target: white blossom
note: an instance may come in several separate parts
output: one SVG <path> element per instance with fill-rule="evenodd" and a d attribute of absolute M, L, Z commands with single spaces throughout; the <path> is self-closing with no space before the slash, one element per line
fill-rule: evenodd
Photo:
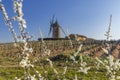
<path fill-rule="evenodd" d="M 30 75 L 30 80 L 37 80 L 35 77 L 35 75 L 31 76 Z"/>
<path fill-rule="evenodd" d="M 28 66 L 28 58 L 24 58 L 26 59 L 22 59 L 20 63 L 20 66 L 23 67 Z"/>
<path fill-rule="evenodd" d="M 16 77 L 15 76 L 15 80 L 22 80 L 20 78 Z"/>
<path fill-rule="evenodd" d="M 28 49 L 31 54 L 33 51 L 33 50 L 34 49 L 30 48 Z"/>
<path fill-rule="evenodd" d="M 109 55 L 108 58 L 110 66 L 113 66 L 114 64 L 114 57 L 111 55 Z"/>
<path fill-rule="evenodd" d="M 75 79 L 73 80 L 78 80 L 77 74 L 75 74 Z"/>
<path fill-rule="evenodd" d="M 95 59 L 100 63 L 104 65 L 105 65 L 100 59 L 99 60 L 97 56 Z"/>
<path fill-rule="evenodd" d="M 63 75 L 66 74 L 67 69 L 67 65 L 66 67 L 65 65 Z"/>
<path fill-rule="evenodd" d="M 78 49 L 76 53 L 74 53 L 75 58 L 81 50 L 83 45 L 81 44 Z"/>
<path fill-rule="evenodd" d="M 116 79 L 120 80 L 120 76 L 117 76 Z"/>
<path fill-rule="evenodd" d="M 49 49 L 45 49 L 47 50 L 43 53 L 46 55 L 50 55 L 51 51 Z"/>
<path fill-rule="evenodd" d="M 80 67 L 80 70 L 77 72 L 84 72 L 82 73 L 87 74 L 89 69 L 91 68 L 89 67 Z"/>
<path fill-rule="evenodd" d="M 97 63 L 96 67 L 98 71 L 100 64 L 101 63 Z"/>
<path fill-rule="evenodd" d="M 53 65 L 51 60 L 47 58 L 46 60 L 49 61 L 51 67 L 53 67 Z"/>
<path fill-rule="evenodd" d="M 75 63 L 75 57 L 71 55 L 70 54 L 70 59 L 74 61 Z"/>
<path fill-rule="evenodd" d="M 112 55 L 109 55 L 105 61 L 103 63 L 100 59 L 96 58 L 96 59 L 99 63 L 103 64 L 103 67 L 104 65 L 107 71 L 106 73 L 108 74 L 106 74 L 109 78 L 109 80 L 116 80 L 117 75 L 116 77 L 117 70 L 118 72 L 120 68 L 120 60 L 118 58 L 116 61 Z"/>
<path fill-rule="evenodd" d="M 56 69 L 54 67 L 53 70 L 56 75 L 58 75 L 58 73 Z"/>
<path fill-rule="evenodd" d="M 116 80 L 114 75 L 113 75 L 109 77 L 109 80 Z"/>
<path fill-rule="evenodd" d="M 102 48 L 105 53 L 108 54 L 108 50 L 107 50 L 104 48 Z"/>
<path fill-rule="evenodd" d="M 0 7 L 2 11 L 2 13 L 4 17 L 5 21 L 6 19 L 6 25 L 7 23 L 7 22 L 9 19 L 5 9 L 3 5 L 1 3 Z"/>
<path fill-rule="evenodd" d="M 89 69 L 90 69 L 90 67 L 86 67 L 87 65 L 87 63 L 82 61 L 80 64 L 81 66 L 79 70 L 77 71 L 80 72 L 84 72 L 82 73 L 87 74 Z"/>

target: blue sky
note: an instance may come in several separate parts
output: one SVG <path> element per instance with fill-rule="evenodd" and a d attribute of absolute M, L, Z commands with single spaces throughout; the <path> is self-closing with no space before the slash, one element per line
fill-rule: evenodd
<path fill-rule="evenodd" d="M 49 26 L 50 24 L 49 22 L 53 15 L 55 15 L 55 19 L 57 18 L 58 21 L 62 28 L 66 31 L 67 27 L 69 29 L 69 33 L 73 33 L 87 36 L 88 37 L 98 39 L 105 39 L 105 37 L 104 35 L 108 28 L 109 20 L 110 15 L 112 14 L 112 24 L 111 35 L 112 35 L 111 39 L 120 39 L 120 0 L 24 0 L 23 5 L 24 18 L 26 19 L 27 23 L 27 31 L 34 36 L 33 40 L 37 40 L 38 36 L 39 38 L 39 33 L 38 28 L 40 27 L 44 37 L 48 37 Z M 0 42 L 9 42 L 13 41 L 12 37 L 7 26 L 6 27 L 1 11 L 0 13 Z M 8 13 L 9 17 L 13 17 L 14 15 L 13 9 L 12 8 L 13 6 L 12 1 L 14 0 L 2 0 L 2 2 L 5 6 Z M 17 32 L 18 32 L 18 26 L 15 25 L 14 27 Z M 63 36 L 64 38 L 64 33 Z"/>

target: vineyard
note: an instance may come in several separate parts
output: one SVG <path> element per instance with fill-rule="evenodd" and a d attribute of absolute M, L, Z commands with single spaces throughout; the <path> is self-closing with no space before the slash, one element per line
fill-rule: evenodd
<path fill-rule="evenodd" d="M 1 0 L 0 1 L 0 9 L 3 15 L 5 22 L 9 29 L 13 37 L 14 41 L 14 43 L 12 43 L 0 44 L 0 80 L 120 80 L 120 59 L 119 61 L 120 55 L 120 42 L 119 40 L 113 41 L 115 40 L 110 40 L 111 20 L 112 15 L 111 17 L 110 15 L 110 22 L 108 30 L 105 35 L 106 36 L 106 40 L 99 40 L 85 41 L 71 40 L 69 36 L 68 35 L 68 40 L 44 40 L 42 37 L 42 32 L 40 32 L 41 40 L 39 41 L 30 41 L 32 37 L 29 34 L 26 30 L 27 27 L 26 22 L 23 18 L 22 6 L 23 0 L 13 0 L 14 7 L 14 11 L 16 14 L 13 18 L 9 18 L 9 17 L 4 6 L 4 5 Z M 20 33 L 16 33 L 13 26 L 13 21 L 17 21 L 19 26 L 19 28 L 18 29 Z M 66 35 L 69 33 L 65 33 Z"/>
<path fill-rule="evenodd" d="M 55 41 L 49 42 L 51 41 L 45 41 L 47 45 L 48 49 L 50 44 L 51 47 L 50 50 L 51 50 L 51 54 L 43 57 L 42 58 L 40 54 L 42 54 L 41 51 L 41 42 L 29 42 L 29 44 L 33 46 L 33 52 L 30 57 L 30 60 L 34 62 L 35 68 L 40 72 L 41 76 L 45 76 L 43 77 L 49 80 L 55 80 L 58 78 L 61 80 L 65 79 L 70 80 L 74 79 L 76 74 L 77 79 L 80 80 L 89 80 L 93 79 L 98 80 L 108 80 L 110 76 L 106 75 L 106 69 L 102 64 L 102 63 L 97 62 L 96 57 L 97 57 L 102 61 L 107 60 L 108 54 L 103 50 L 108 48 L 105 41 L 101 41 L 83 42 L 75 42 L 75 44 L 73 40 L 73 45 L 74 47 L 72 49 L 69 43 L 69 41 L 64 41 L 65 44 L 60 46 L 58 46 L 61 41 Z M 2 44 L 1 46 L 0 57 L 0 65 L 1 69 L 0 70 L 1 74 L 0 79 L 3 80 L 9 79 L 10 80 L 14 80 L 16 76 L 19 77 L 23 76 L 24 78 L 24 69 L 21 67 L 20 67 L 19 63 L 22 57 L 18 58 L 17 52 L 18 54 L 18 50 L 14 47 L 13 43 L 8 43 L 10 44 Z M 120 46 L 119 45 L 119 41 L 111 41 L 108 43 L 112 45 L 111 46 L 110 54 L 114 56 L 115 60 L 119 58 L 119 50 Z M 81 66 L 81 57 L 80 57 L 81 55 L 83 59 L 82 59 L 86 64 L 86 65 L 82 67 L 85 68 L 90 67 L 90 69 L 86 73 L 79 71 Z M 51 60 L 54 67 L 57 72 L 56 74 L 47 60 L 46 60 L 47 58 Z M 79 48 L 82 43 L 83 45 L 81 49 L 75 57 L 75 55 Z M 120 72 L 119 69 L 115 75 L 118 76 Z M 33 71 L 29 71 L 32 72 L 30 73 L 34 75 L 34 73 Z M 55 50 L 52 46 L 54 46 L 55 46 L 56 49 Z M 51 43 L 53 45 L 51 46 Z M 65 71 L 66 68 L 66 73 Z M 120 77 L 116 77 L 118 78 Z M 21 45 L 22 47 L 22 44 Z"/>

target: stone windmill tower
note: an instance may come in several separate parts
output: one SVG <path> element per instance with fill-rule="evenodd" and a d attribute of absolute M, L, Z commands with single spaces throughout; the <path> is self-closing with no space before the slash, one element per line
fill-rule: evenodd
<path fill-rule="evenodd" d="M 48 33 L 49 37 L 52 32 L 52 38 L 61 38 L 61 28 L 57 20 L 54 22 L 54 15 L 51 21 L 50 20 L 50 24 L 49 35 Z"/>

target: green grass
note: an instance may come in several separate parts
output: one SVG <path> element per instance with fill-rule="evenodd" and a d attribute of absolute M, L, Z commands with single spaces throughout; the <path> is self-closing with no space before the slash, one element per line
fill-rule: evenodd
<path fill-rule="evenodd" d="M 14 80 L 16 76 L 23 76 L 23 69 L 21 68 L 13 67 L 9 67 L 5 66 L 7 67 L 0 67 L 0 80 Z"/>
<path fill-rule="evenodd" d="M 96 80 L 106 80 L 109 79 L 105 76 L 105 72 L 99 71 L 96 73 L 96 70 L 93 69 L 89 71 L 87 75 L 79 72 L 75 72 L 74 69 L 73 67 L 69 67 L 66 73 L 67 74 L 63 76 L 62 74 L 63 72 L 63 67 L 59 67 L 59 69 L 57 66 L 55 67 L 59 73 L 59 75 L 58 75 L 61 80 L 65 77 L 67 80 L 72 80 L 74 77 L 75 73 L 77 74 L 78 78 L 78 80 L 82 79 L 85 80 L 92 80 L 94 78 Z M 0 71 L 0 80 L 14 80 L 16 76 L 17 77 L 21 77 L 24 76 L 24 70 L 21 68 L 17 68 L 13 67 L 9 68 L 8 67 L 2 68 L 1 66 Z M 46 66 L 44 70 L 40 68 L 40 66 L 36 66 L 36 69 L 40 71 L 38 72 L 40 72 L 42 76 L 45 76 L 44 71 L 45 70 L 48 71 L 47 76 L 48 80 L 56 80 L 57 79 L 52 69 L 48 66 Z M 32 74 L 35 72 L 31 72 Z"/>
<path fill-rule="evenodd" d="M 84 74 L 80 72 L 78 72 L 80 65 L 80 61 L 79 56 L 75 59 L 79 61 L 78 63 L 73 63 L 73 61 L 69 60 L 68 55 L 68 54 L 66 55 L 58 56 L 56 57 L 60 59 L 61 60 L 54 60 L 55 59 L 57 58 L 52 58 L 57 56 L 54 56 L 49 59 L 53 59 L 53 62 L 54 67 L 58 72 L 60 74 L 56 75 L 50 67 L 49 65 L 49 61 L 48 63 L 44 58 L 40 59 L 40 61 L 35 63 L 35 69 L 37 69 L 40 73 L 41 75 L 45 77 L 49 80 L 57 80 L 57 77 L 58 77 L 62 80 L 65 78 L 68 80 L 73 80 L 75 78 L 75 74 L 77 74 L 78 78 L 78 80 L 94 80 L 92 79 L 99 80 L 108 80 L 108 76 L 106 76 L 106 70 L 102 65 L 99 70 L 96 70 L 95 65 L 95 59 L 91 58 L 92 57 L 84 56 L 83 59 L 86 63 L 87 62 L 88 65 L 86 65 L 91 67 L 91 68 L 88 72 L 88 74 Z M 2 58 L 0 62 L 1 63 L 3 64 L 0 64 L 0 80 L 14 80 L 16 76 L 17 77 L 24 77 L 24 69 L 20 67 L 19 68 L 16 61 L 18 60 L 13 61 L 13 59 L 11 58 L 2 57 Z M 63 71 L 64 73 L 64 68 L 65 66 L 69 66 L 68 67 L 67 71 L 65 75 L 62 75 Z M 32 68 L 31 71 L 30 71 L 32 75 L 35 74 Z M 67 58 L 68 62 L 66 64 L 66 59 L 63 58 Z M 118 71 L 117 75 L 119 75 L 120 73 L 120 71 Z M 47 73 L 46 74 L 43 72 L 47 71 Z"/>

